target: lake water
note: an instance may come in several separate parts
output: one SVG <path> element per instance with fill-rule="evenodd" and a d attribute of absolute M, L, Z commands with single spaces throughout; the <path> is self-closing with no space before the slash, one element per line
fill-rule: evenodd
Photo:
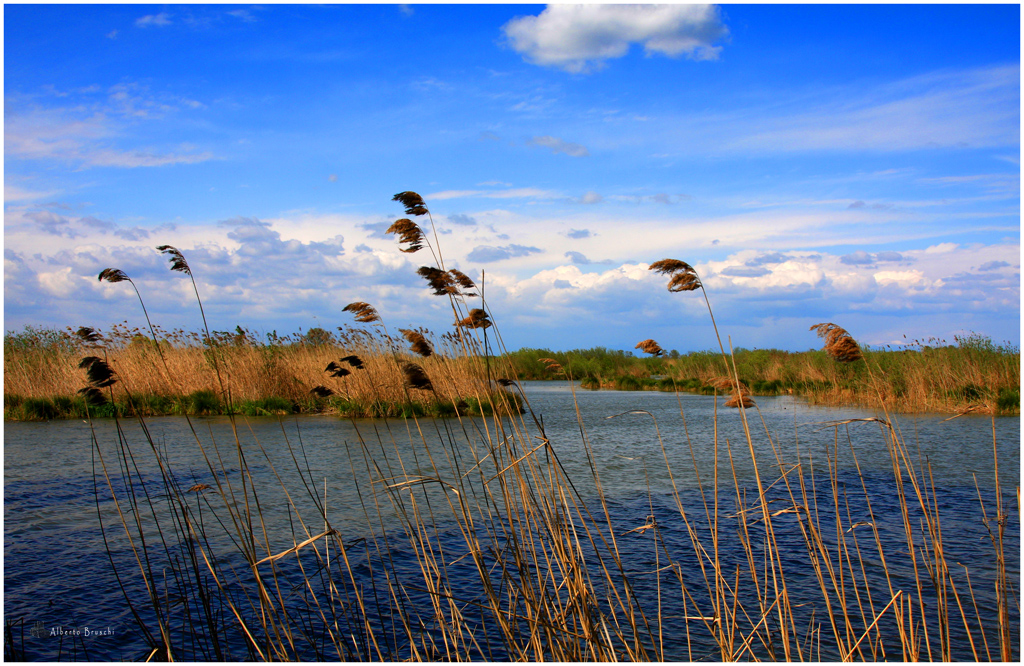
<path fill-rule="evenodd" d="M 140 424 L 124 421 L 120 435 L 114 422 L 57 421 L 4 424 L 4 617 L 14 630 L 16 647 L 30 660 L 120 660 L 145 658 L 149 650 L 124 598 L 145 599 L 138 568 L 109 496 L 108 481 L 122 495 L 125 487 L 118 454 L 131 453 L 128 472 L 140 475 L 159 506 L 160 475 Z M 662 550 L 683 560 L 690 545 L 671 492 L 673 481 L 685 510 L 699 512 L 701 488 L 709 498 L 717 432 L 719 461 L 731 478 L 718 497 L 726 515 L 734 511 L 733 467 L 740 487 L 756 495 L 756 480 L 739 414 L 711 396 L 651 392 L 575 391 L 565 382 L 525 382 L 525 393 L 554 453 L 588 506 L 597 513 L 595 470 L 626 561 L 637 568 L 636 595 L 649 601 L 673 575 L 643 577 L 638 571 L 660 563 L 645 525 L 653 515 L 662 533 Z M 394 511 L 390 504 L 366 507 L 373 477 L 446 476 L 473 466 L 465 462 L 482 456 L 488 434 L 481 420 L 426 420 L 417 425 L 396 420 L 351 422 L 321 415 L 290 418 L 239 418 L 236 423 L 253 484 L 258 490 L 268 540 L 278 552 L 292 545 L 297 528 L 289 516 L 289 500 L 318 516 L 311 493 L 326 497 L 327 516 L 348 545 L 386 535 L 367 525 L 366 514 L 381 515 L 385 534 Z M 943 542 L 950 567 L 969 566 L 978 612 L 988 629 L 987 640 L 995 647 L 994 553 L 978 500 L 992 518 L 995 513 L 993 446 L 997 450 L 1006 524 L 1007 561 L 1014 598 L 1019 598 L 1019 418 L 967 416 L 947 421 L 940 415 L 899 416 L 893 420 L 916 464 L 927 465 L 942 519 Z M 867 487 L 880 537 L 892 555 L 889 568 L 900 574 L 899 550 L 907 551 L 889 454 L 880 424 L 870 421 L 835 422 L 883 416 L 866 410 L 811 407 L 792 397 L 757 397 L 760 412 L 747 410 L 759 472 L 766 485 L 779 478 L 778 454 L 787 466 L 799 462 L 811 482 L 828 485 L 830 464 L 837 484 L 851 489 L 842 517 L 858 521 L 866 514 L 861 483 Z M 217 487 L 203 456 L 223 457 L 224 479 L 243 482 L 229 418 L 192 418 L 167 417 L 146 420 L 149 436 L 183 489 L 197 483 Z M 712 646 L 698 638 L 685 642 L 681 609 L 666 609 L 666 659 L 717 658 Z M 796 542 L 780 546 L 788 581 L 813 583 L 805 544 Z M 415 572 L 415 562 L 396 540 L 392 559 L 395 569 Z M 209 645 L 193 644 L 183 647 L 185 657 L 199 660 L 216 658 Z M 459 532 L 441 521 L 437 541 L 457 548 Z M 367 655 L 323 653 L 315 650 L 297 655 L 326 660 Z M 971 659 L 960 625 L 954 659 Z M 1014 646 L 1019 642 L 1019 606 L 1010 602 Z M 376 575 L 369 555 L 360 563 L 371 586 Z M 472 597 L 475 570 L 468 568 L 462 592 Z M 479 658 L 505 660 L 508 654 L 498 647 Z M 722 553 L 723 560 L 741 562 L 740 550 Z M 237 647 L 224 646 L 229 658 L 245 658 Z M 441 503 L 444 491 L 428 490 L 425 497 Z M 541 430 L 526 416 L 533 443 Z M 868 576 L 880 589 L 884 582 L 869 571 Z M 231 550 L 227 541 L 215 545 L 222 552 Z M 223 566 L 238 565 L 225 554 Z M 153 578 L 168 574 L 157 566 Z M 814 507 L 826 516 L 830 507 Z"/>

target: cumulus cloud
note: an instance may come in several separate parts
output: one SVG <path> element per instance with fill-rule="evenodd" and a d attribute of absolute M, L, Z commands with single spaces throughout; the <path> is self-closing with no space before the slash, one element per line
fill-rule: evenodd
<path fill-rule="evenodd" d="M 550 5 L 538 16 L 517 17 L 503 26 L 503 31 L 511 47 L 531 63 L 560 68 L 575 74 L 600 69 L 606 60 L 625 56 L 632 44 L 642 44 L 647 55 L 658 54 L 674 57 L 684 55 L 695 60 L 716 59 L 722 47 L 714 45 L 727 36 L 728 32 L 716 7 L 708 5 Z"/>
<path fill-rule="evenodd" d="M 875 260 L 872 255 L 864 251 L 856 251 L 850 254 L 844 255 L 839 259 L 842 263 L 850 265 L 866 265 L 873 264 Z"/>
<path fill-rule="evenodd" d="M 484 245 L 475 247 L 466 257 L 470 262 L 487 263 L 495 262 L 542 252 L 539 248 L 514 244 L 498 247 Z"/>
<path fill-rule="evenodd" d="M 527 141 L 528 144 L 550 148 L 554 154 L 562 153 L 574 157 L 584 157 L 589 156 L 589 152 L 586 147 L 576 143 L 568 142 L 556 137 L 545 135 L 543 136 L 535 136 Z"/>
<path fill-rule="evenodd" d="M 569 238 L 574 239 L 583 239 L 592 237 L 596 235 L 591 230 L 587 229 L 571 229 L 564 234 Z"/>

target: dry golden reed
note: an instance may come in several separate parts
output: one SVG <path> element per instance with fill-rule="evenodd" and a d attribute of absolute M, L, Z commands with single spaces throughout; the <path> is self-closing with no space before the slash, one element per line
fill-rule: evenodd
<path fill-rule="evenodd" d="M 483 309 L 475 308 L 470 310 L 468 316 L 458 322 L 456 325 L 471 329 L 484 329 L 489 328 L 492 324 L 486 312 Z"/>
<path fill-rule="evenodd" d="M 423 334 L 417 331 L 405 329 L 398 329 L 411 344 L 411 350 L 422 357 L 428 357 L 433 354 L 433 350 Z"/>
<path fill-rule="evenodd" d="M 408 246 L 404 248 L 399 248 L 401 252 L 412 253 L 416 252 L 422 248 L 425 240 L 423 232 L 418 225 L 408 218 L 402 218 L 394 222 L 386 231 L 386 233 L 396 234 L 399 238 L 399 243 L 403 243 Z"/>
<path fill-rule="evenodd" d="M 640 349 L 644 352 L 653 356 L 660 356 L 664 354 L 664 351 L 656 341 L 652 339 L 647 339 L 638 343 L 635 347 L 636 349 Z"/>
<path fill-rule="evenodd" d="M 864 358 L 859 346 L 846 330 L 833 323 L 820 323 L 810 327 L 810 331 L 815 331 L 819 337 L 825 340 L 824 350 L 833 358 L 842 363 L 851 363 Z"/>
<path fill-rule="evenodd" d="M 668 287 L 669 292 L 676 292 L 693 291 L 703 286 L 694 268 L 686 262 L 675 259 L 663 259 L 650 264 L 649 269 L 661 274 L 665 274 L 670 276 Z"/>
<path fill-rule="evenodd" d="M 371 323 L 381 321 L 377 312 L 372 306 L 365 302 L 357 301 L 348 304 L 341 310 L 345 312 L 352 312 L 357 321 L 364 323 Z"/>

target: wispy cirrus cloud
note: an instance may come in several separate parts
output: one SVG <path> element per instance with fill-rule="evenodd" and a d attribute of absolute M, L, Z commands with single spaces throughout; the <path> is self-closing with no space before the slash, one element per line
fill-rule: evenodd
<path fill-rule="evenodd" d="M 673 57 L 684 55 L 695 60 L 717 59 L 721 48 L 715 44 L 727 37 L 728 32 L 716 7 L 709 5 L 561 5 L 550 5 L 538 16 L 517 17 L 502 27 L 509 44 L 528 61 L 539 65 L 556 67 L 574 73 L 585 73 L 601 69 L 607 60 L 624 56 L 633 44 L 642 44 L 647 55 L 658 54 Z"/>
<path fill-rule="evenodd" d="M 874 87 L 858 84 L 832 87 L 807 96 L 793 96 L 790 102 L 774 103 L 772 109 L 751 109 L 749 114 L 733 114 L 727 123 L 731 136 L 720 136 L 723 148 L 733 151 L 786 153 L 810 150 L 896 151 L 935 148 L 993 148 L 1019 145 L 1020 112 L 1020 66 L 1012 65 L 960 70 L 943 70 Z M 707 129 L 717 134 L 713 119 Z"/>
<path fill-rule="evenodd" d="M 104 91 L 96 87 L 79 91 L 80 103 L 73 106 L 46 105 L 54 99 L 61 100 L 67 94 L 57 91 L 32 97 L 15 96 L 8 102 L 4 132 L 6 158 L 25 160 L 53 160 L 73 164 L 79 168 L 96 167 L 135 168 L 197 163 L 214 159 L 213 152 L 198 150 L 187 144 L 171 144 L 160 147 L 131 145 L 133 136 L 148 122 L 164 121 L 177 113 L 199 110 L 205 106 L 198 101 L 178 96 L 152 94 L 146 87 L 129 83 L 119 83 Z"/>
<path fill-rule="evenodd" d="M 519 198 L 530 199 L 557 199 L 564 196 L 553 191 L 536 188 L 514 188 L 516 189 L 493 190 L 446 190 L 425 195 L 428 200 L 442 200 L 473 197 L 477 197 L 497 199 L 515 199 Z"/>
<path fill-rule="evenodd" d="M 555 154 L 565 154 L 574 157 L 585 157 L 590 155 L 588 149 L 584 146 L 580 144 L 566 141 L 556 137 L 547 135 L 535 136 L 528 140 L 526 144 L 549 148 Z"/>

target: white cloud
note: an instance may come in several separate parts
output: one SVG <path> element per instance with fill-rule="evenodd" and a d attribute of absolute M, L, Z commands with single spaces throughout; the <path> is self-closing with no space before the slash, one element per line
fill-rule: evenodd
<path fill-rule="evenodd" d="M 165 12 L 152 15 L 148 15 L 141 17 L 134 22 L 137 27 L 150 27 L 152 26 L 163 27 L 171 24 L 170 18 L 173 16 Z"/>
<path fill-rule="evenodd" d="M 512 48 L 523 55 L 527 61 L 540 65 L 558 67 L 570 72 L 579 73 L 601 68 L 606 59 L 624 57 L 633 43 L 643 44 L 646 54 L 660 54 L 674 57 L 684 54 L 695 60 L 717 59 L 721 47 L 713 44 L 729 35 L 717 8 L 709 5 L 684 5 L 550 5 L 538 16 L 516 17 L 502 28 Z"/>
<path fill-rule="evenodd" d="M 927 248 L 925 252 L 929 254 L 943 254 L 951 252 L 957 249 L 958 245 L 954 243 L 941 243 Z"/>

